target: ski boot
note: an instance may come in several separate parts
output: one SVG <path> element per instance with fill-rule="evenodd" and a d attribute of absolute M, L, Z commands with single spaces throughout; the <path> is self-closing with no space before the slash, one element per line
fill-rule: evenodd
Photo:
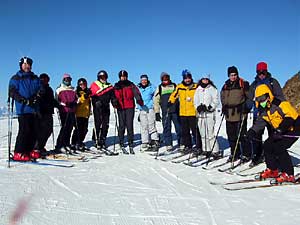
<path fill-rule="evenodd" d="M 128 155 L 129 153 L 129 151 L 128 153 L 124 145 L 125 144 L 120 144 L 120 146 L 122 153 Z"/>
<path fill-rule="evenodd" d="M 143 143 L 142 142 L 140 151 L 142 152 L 147 151 L 149 147 L 148 148 L 148 143 Z"/>
<path fill-rule="evenodd" d="M 276 178 L 271 180 L 270 183 L 270 184 L 275 185 L 279 185 L 283 183 L 295 183 L 295 179 L 294 175 L 288 175 L 287 173 L 283 172 L 279 175 L 280 176 Z"/>
<path fill-rule="evenodd" d="M 129 146 L 129 150 L 130 154 L 135 154 L 135 153 L 132 146 Z"/>
<path fill-rule="evenodd" d="M 26 153 L 21 153 L 15 152 L 12 158 L 12 160 L 17 161 L 21 161 L 26 162 L 24 161 L 29 161 L 31 160 L 29 156 L 30 155 L 24 154 Z"/>
<path fill-rule="evenodd" d="M 268 168 L 259 174 L 255 176 L 255 179 L 258 180 L 264 180 L 270 178 L 277 178 L 279 176 L 279 172 L 278 169 L 274 170 L 272 170 Z"/>
<path fill-rule="evenodd" d="M 213 152 L 211 155 L 211 158 L 212 156 L 213 160 L 217 160 L 222 158 L 223 157 L 221 153 L 219 152 Z"/>
<path fill-rule="evenodd" d="M 39 150 L 32 150 L 30 153 L 30 155 L 31 159 L 35 160 L 41 157 L 40 152 Z"/>

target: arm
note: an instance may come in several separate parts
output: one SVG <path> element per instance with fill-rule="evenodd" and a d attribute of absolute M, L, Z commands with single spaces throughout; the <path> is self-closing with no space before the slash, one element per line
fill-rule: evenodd
<path fill-rule="evenodd" d="M 154 109 L 155 113 L 159 113 L 160 111 L 160 100 L 159 87 L 157 87 L 154 94 L 153 101 L 154 105 Z"/>

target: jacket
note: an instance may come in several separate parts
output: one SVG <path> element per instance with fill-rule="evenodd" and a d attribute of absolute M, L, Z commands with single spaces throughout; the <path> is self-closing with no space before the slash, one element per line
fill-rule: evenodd
<path fill-rule="evenodd" d="M 194 95 L 197 88 L 197 84 L 196 83 L 192 83 L 189 85 L 183 84 L 185 83 L 182 83 L 178 84 L 174 92 L 170 95 L 169 100 L 173 105 L 175 103 L 178 98 L 179 100 L 179 115 L 182 116 L 196 116 L 196 111 L 194 105 Z"/>
<path fill-rule="evenodd" d="M 140 84 L 138 84 L 138 87 L 141 94 L 144 105 L 142 108 L 139 104 L 138 106 L 139 111 L 140 110 L 149 109 L 153 109 L 154 107 L 153 99 L 155 91 L 155 87 L 149 82 L 149 84 L 145 87 L 144 87 Z"/>
<path fill-rule="evenodd" d="M 98 81 L 93 82 L 90 87 L 92 100 L 93 106 L 96 107 L 96 104 L 102 108 L 106 110 L 109 110 L 110 106 L 109 105 L 110 101 L 111 103 L 114 107 L 117 107 L 118 103 L 118 102 L 115 95 L 114 88 L 111 83 L 101 83 L 103 82 L 96 80 Z"/>
<path fill-rule="evenodd" d="M 74 89 L 75 88 L 70 85 L 71 86 L 66 86 L 65 84 L 61 83 L 59 87 L 56 90 L 56 100 L 59 102 L 60 106 L 60 111 L 65 113 L 70 112 L 74 112 L 74 114 L 76 109 L 77 99 L 78 99 L 76 93 Z"/>
<path fill-rule="evenodd" d="M 179 109 L 178 98 L 176 101 L 172 106 L 168 108 L 168 103 L 170 95 L 174 92 L 176 88 L 176 84 L 171 82 L 167 85 L 160 84 L 156 89 L 154 96 L 154 109 L 155 113 L 159 113 L 161 108 L 161 110 L 163 115 L 165 115 L 167 112 L 172 113 L 178 113 Z"/>
<path fill-rule="evenodd" d="M 216 88 L 210 84 L 208 86 L 204 88 L 199 85 L 197 89 L 196 90 L 194 97 L 194 106 L 196 110 L 198 106 L 202 104 L 206 106 L 207 107 L 210 105 L 212 108 L 207 112 L 205 113 L 213 113 L 216 109 L 219 103 L 219 99 L 218 92 Z M 197 110 L 196 112 L 199 117 L 199 114 Z M 204 114 L 204 112 L 201 112 L 201 114 Z"/>
<path fill-rule="evenodd" d="M 78 98 L 76 108 L 76 113 L 75 111 L 76 117 L 78 117 L 89 118 L 91 109 L 91 99 L 89 93 L 89 89 L 81 90 L 78 89 L 77 92 L 77 96 Z"/>

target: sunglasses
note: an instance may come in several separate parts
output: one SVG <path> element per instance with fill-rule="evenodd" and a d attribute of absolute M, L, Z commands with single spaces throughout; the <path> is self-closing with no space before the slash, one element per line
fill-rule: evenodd
<path fill-rule="evenodd" d="M 269 95 L 268 93 L 265 94 L 258 97 L 256 97 L 256 101 L 260 103 L 263 102 L 264 102 L 268 99 Z"/>
<path fill-rule="evenodd" d="M 267 74 L 267 70 L 258 70 L 257 73 L 257 75 L 261 75 L 262 74 L 266 76 Z"/>

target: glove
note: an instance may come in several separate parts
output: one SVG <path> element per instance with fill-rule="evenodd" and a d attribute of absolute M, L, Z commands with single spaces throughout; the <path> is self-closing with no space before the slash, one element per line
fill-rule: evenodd
<path fill-rule="evenodd" d="M 246 140 L 253 141 L 251 140 L 255 139 L 256 133 L 254 130 L 250 129 L 248 131 L 244 136 Z"/>
<path fill-rule="evenodd" d="M 173 103 L 169 102 L 167 104 L 167 108 L 171 108 L 173 105 Z"/>
<path fill-rule="evenodd" d="M 283 134 L 282 130 L 278 129 L 277 129 L 273 132 L 272 137 L 274 140 L 280 140 L 284 137 L 282 136 Z"/>
<path fill-rule="evenodd" d="M 212 110 L 212 106 L 210 104 L 207 108 L 207 109 L 210 113 Z"/>
<path fill-rule="evenodd" d="M 228 115 L 228 106 L 227 105 L 223 105 L 222 108 L 222 114 L 224 115 Z"/>
<path fill-rule="evenodd" d="M 34 107 L 38 102 L 38 97 L 36 96 L 32 96 L 28 99 L 24 98 L 21 99 L 21 103 L 31 107 Z"/>
<path fill-rule="evenodd" d="M 161 118 L 160 113 L 156 113 L 155 115 L 155 119 L 157 122 L 161 122 Z"/>
<path fill-rule="evenodd" d="M 199 114 L 203 112 L 206 112 L 207 110 L 206 106 L 204 104 L 200 104 L 197 108 L 197 110 Z"/>

